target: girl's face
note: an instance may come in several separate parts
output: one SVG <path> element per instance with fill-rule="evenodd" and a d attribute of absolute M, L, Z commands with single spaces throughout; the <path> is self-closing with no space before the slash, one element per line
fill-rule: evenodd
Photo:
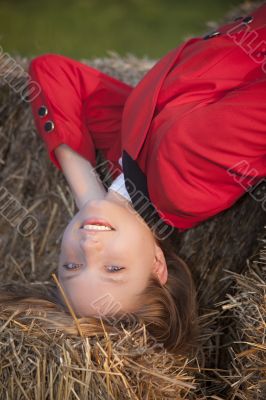
<path fill-rule="evenodd" d="M 62 239 L 58 270 L 59 281 L 62 286 L 67 297 L 76 314 L 80 316 L 101 315 L 122 311 L 127 312 L 134 311 L 138 306 L 137 296 L 145 289 L 150 275 L 154 273 L 164 285 L 167 279 L 167 268 L 162 250 L 156 243 L 152 232 L 145 222 L 133 208 L 130 203 L 115 192 L 109 191 L 104 199 L 88 201 L 78 212 L 66 227 Z M 82 228 L 83 222 L 88 218 L 102 219 L 108 222 L 116 230 L 106 231 L 87 231 Z M 72 263 L 68 267 L 63 265 Z"/>

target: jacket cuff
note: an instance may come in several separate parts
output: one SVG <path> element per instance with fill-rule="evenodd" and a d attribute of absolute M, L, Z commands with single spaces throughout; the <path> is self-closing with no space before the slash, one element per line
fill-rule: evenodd
<path fill-rule="evenodd" d="M 77 124 L 66 118 L 60 117 L 60 111 L 56 105 L 51 103 L 44 91 L 38 83 L 39 80 L 36 71 L 30 62 L 29 69 L 29 74 L 31 79 L 28 85 L 28 99 L 31 105 L 32 112 L 37 130 L 38 133 L 44 142 L 46 146 L 49 158 L 58 169 L 62 171 L 62 169 L 54 153 L 55 148 L 62 144 L 66 144 L 86 159 L 90 161 L 94 168 L 96 165 L 96 155 L 94 145 L 90 135 L 81 118 Z M 58 110 L 55 114 L 54 110 Z"/>

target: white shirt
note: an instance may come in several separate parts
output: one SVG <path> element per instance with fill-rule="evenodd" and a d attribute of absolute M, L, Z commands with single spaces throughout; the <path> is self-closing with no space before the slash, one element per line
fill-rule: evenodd
<path fill-rule="evenodd" d="M 132 203 L 131 199 L 125 186 L 124 173 L 120 173 L 115 179 L 110 186 L 108 190 L 112 190 L 117 192 L 124 197 L 129 201 Z M 118 161 L 122 169 L 122 156 L 121 156 Z"/>

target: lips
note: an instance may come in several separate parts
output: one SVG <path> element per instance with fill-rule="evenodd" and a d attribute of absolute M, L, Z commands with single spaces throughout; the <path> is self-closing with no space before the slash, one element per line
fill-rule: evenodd
<path fill-rule="evenodd" d="M 103 219 L 95 218 L 88 218 L 82 222 L 81 228 L 83 228 L 84 225 L 98 225 L 110 227 L 113 230 L 115 230 L 113 226 L 107 221 Z"/>

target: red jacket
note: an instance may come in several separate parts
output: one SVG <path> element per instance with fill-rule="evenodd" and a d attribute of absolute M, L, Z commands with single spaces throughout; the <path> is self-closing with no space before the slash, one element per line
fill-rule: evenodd
<path fill-rule="evenodd" d="M 250 14 L 219 27 L 216 31 L 202 37 L 195 37 L 186 41 L 160 59 L 134 88 L 76 61 L 60 55 L 47 54 L 33 59 L 29 67 L 30 77 L 41 86 L 41 95 L 31 98 L 32 108 L 38 130 L 47 145 L 50 157 L 56 166 L 60 168 L 52 150 L 60 143 L 67 143 L 95 165 L 95 148 L 103 149 L 107 158 L 120 168 L 117 161 L 122 152 L 124 175 L 146 194 L 162 219 L 168 224 L 185 231 L 229 207 L 248 190 L 258 184 L 266 175 L 266 155 L 265 150 L 266 138 L 266 4 Z M 50 114 L 39 115 L 41 107 L 48 109 Z"/>

